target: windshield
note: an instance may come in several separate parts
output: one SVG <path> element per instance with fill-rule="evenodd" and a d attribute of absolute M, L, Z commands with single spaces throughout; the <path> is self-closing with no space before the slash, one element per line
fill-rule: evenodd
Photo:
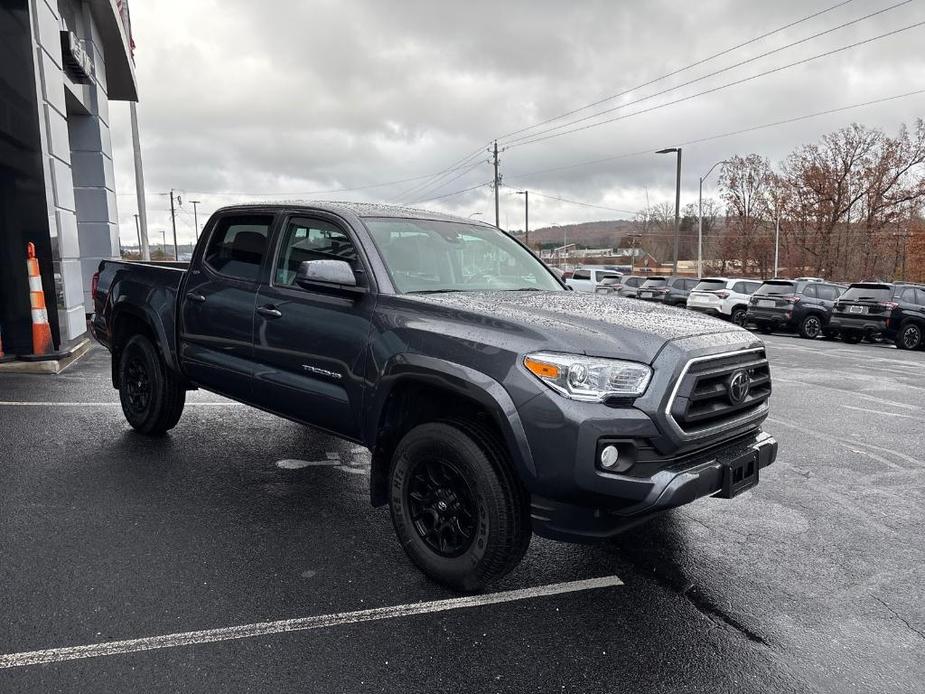
<path fill-rule="evenodd" d="M 540 260 L 518 243 L 496 228 L 459 222 L 413 219 L 369 218 L 365 221 L 377 245 L 397 290 L 403 293 L 421 293 L 455 291 L 523 290 L 563 291 L 563 287 Z"/>
<path fill-rule="evenodd" d="M 889 287 L 882 285 L 852 285 L 840 298 L 844 300 L 886 302 L 890 301 L 892 293 Z"/>
<path fill-rule="evenodd" d="M 795 289 L 795 285 L 789 282 L 777 283 L 766 282 L 754 293 L 757 295 L 789 295 L 794 293 Z"/>
<path fill-rule="evenodd" d="M 648 278 L 642 285 L 643 288 L 653 288 L 664 287 L 667 282 L 667 278 Z"/>
<path fill-rule="evenodd" d="M 726 288 L 726 280 L 716 279 L 707 279 L 701 281 L 694 287 L 693 291 L 701 291 L 703 292 L 720 290 Z"/>

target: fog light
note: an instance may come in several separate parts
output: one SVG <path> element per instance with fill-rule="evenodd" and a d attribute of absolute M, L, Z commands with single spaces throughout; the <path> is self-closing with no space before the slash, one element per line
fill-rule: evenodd
<path fill-rule="evenodd" d="M 613 445 L 608 445 L 602 449 L 600 456 L 600 461 L 603 468 L 610 470 L 618 465 L 620 456 L 618 448 Z"/>

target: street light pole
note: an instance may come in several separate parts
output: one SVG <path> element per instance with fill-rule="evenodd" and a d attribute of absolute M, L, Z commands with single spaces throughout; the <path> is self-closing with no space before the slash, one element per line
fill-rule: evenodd
<path fill-rule="evenodd" d="M 517 191 L 517 195 L 525 195 L 525 244 L 529 248 L 529 190 L 524 190 L 522 191 Z"/>
<path fill-rule="evenodd" d="M 775 245 L 774 268 L 774 278 L 778 277 L 779 261 L 779 246 L 780 224 L 780 213 L 777 209 L 776 219 L 775 236 Z"/>
<path fill-rule="evenodd" d="M 710 168 L 699 180 L 698 213 L 698 277 L 703 277 L 703 249 L 702 238 L 703 234 L 702 219 L 702 189 L 704 180 L 708 177 L 715 167 L 726 162 L 723 160 L 713 164 Z"/>
<path fill-rule="evenodd" d="M 657 154 L 677 153 L 676 193 L 675 218 L 674 248 L 672 270 L 672 274 L 676 274 L 678 261 L 680 229 L 680 198 L 681 176 L 681 170 L 682 148 L 668 148 L 656 151 Z"/>
<path fill-rule="evenodd" d="M 195 200 L 191 201 L 193 206 L 194 222 L 194 228 L 195 240 L 198 241 L 199 235 L 198 218 L 197 207 L 199 203 L 200 205 L 202 201 Z"/>

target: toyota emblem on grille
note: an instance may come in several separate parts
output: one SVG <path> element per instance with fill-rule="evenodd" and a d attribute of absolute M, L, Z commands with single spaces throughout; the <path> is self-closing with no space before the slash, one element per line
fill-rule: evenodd
<path fill-rule="evenodd" d="M 734 373 L 728 382 L 727 387 L 728 399 L 732 405 L 739 405 L 743 403 L 749 394 L 750 386 L 750 376 L 747 370 L 741 370 Z"/>

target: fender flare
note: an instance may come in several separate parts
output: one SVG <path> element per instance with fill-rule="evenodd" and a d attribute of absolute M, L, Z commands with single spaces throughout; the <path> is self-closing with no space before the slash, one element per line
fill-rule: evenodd
<path fill-rule="evenodd" d="M 131 316 L 143 322 L 155 335 L 155 346 L 160 352 L 168 368 L 179 371 L 176 356 L 168 338 L 163 322 L 150 306 L 129 303 L 124 297 L 120 297 L 113 306 L 110 319 L 110 333 L 113 350 L 115 350 L 114 336 L 121 317 Z M 116 359 L 113 359 L 113 378 L 115 383 Z"/>
<path fill-rule="evenodd" d="M 510 396 L 498 381 L 470 367 L 425 355 L 407 353 L 395 355 L 385 364 L 367 407 L 364 425 L 364 440 L 370 449 L 375 448 L 383 415 L 390 398 L 396 387 L 409 382 L 415 382 L 446 390 L 475 401 L 487 410 L 501 433 L 517 473 L 525 480 L 535 479 L 537 474 L 532 454 L 519 413 Z"/>

